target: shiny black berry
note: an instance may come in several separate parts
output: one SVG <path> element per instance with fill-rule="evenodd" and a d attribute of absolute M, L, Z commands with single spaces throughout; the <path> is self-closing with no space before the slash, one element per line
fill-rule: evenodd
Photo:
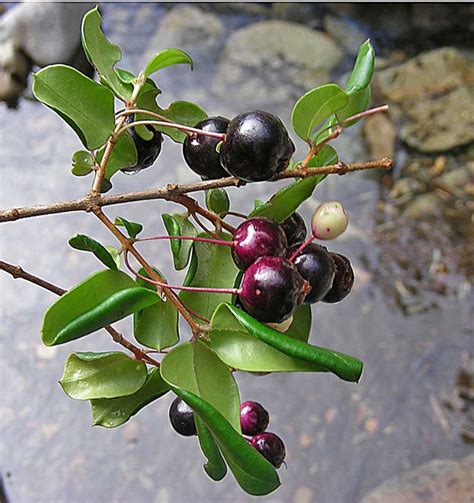
<path fill-rule="evenodd" d="M 303 303 L 312 304 L 324 298 L 331 288 L 335 275 L 335 266 L 330 254 L 325 248 L 314 243 L 310 243 L 295 259 L 294 262 L 301 276 L 308 281 L 311 286 L 311 290 L 306 297 Z M 288 258 L 296 251 L 299 245 L 295 245 L 287 251 Z"/>
<path fill-rule="evenodd" d="M 310 288 L 308 283 L 302 277 L 293 263 L 281 257 L 267 256 L 258 259 L 244 272 L 241 284 L 240 300 L 246 312 L 261 322 L 281 322 L 290 317 L 303 301 Z"/>
<path fill-rule="evenodd" d="M 288 243 L 288 246 L 298 243 L 302 243 L 306 237 L 307 233 L 307 229 L 304 221 L 300 214 L 295 212 L 287 218 L 281 225 L 286 235 Z"/>
<path fill-rule="evenodd" d="M 129 128 L 128 130 L 135 144 L 137 151 L 137 162 L 135 166 L 121 169 L 121 171 L 127 174 L 131 174 L 136 173 L 154 164 L 157 158 L 160 153 L 163 139 L 162 134 L 150 126 L 145 126 L 149 131 L 153 133 L 153 137 L 149 140 L 145 140 L 139 136 L 135 129 L 136 128 Z M 130 123 L 134 121 L 133 116 L 128 116 L 126 123 Z"/>
<path fill-rule="evenodd" d="M 240 421 L 242 432 L 245 435 L 252 436 L 265 431 L 269 423 L 269 415 L 262 405 L 256 402 L 251 401 L 247 401 L 241 404 L 240 413 Z"/>
<path fill-rule="evenodd" d="M 323 302 L 334 303 L 341 301 L 350 293 L 354 283 L 354 273 L 349 260 L 345 256 L 335 253 L 329 253 L 334 262 L 335 268 L 335 275 L 331 289 L 322 300 Z"/>
<path fill-rule="evenodd" d="M 183 401 L 178 397 L 173 401 L 169 410 L 169 418 L 172 426 L 176 432 L 184 436 L 191 436 L 196 435 L 196 428 L 194 420 L 194 415 L 192 409 Z"/>
<path fill-rule="evenodd" d="M 215 179 L 229 176 L 229 173 L 222 168 L 219 153 L 215 150 L 220 139 L 202 135 L 189 135 L 185 140 L 183 144 L 183 154 L 187 164 L 193 171 L 205 179 Z M 193 127 L 210 132 L 225 133 L 229 124 L 229 120 L 223 117 L 218 116 L 208 118 L 200 122 Z"/>
<path fill-rule="evenodd" d="M 286 453 L 285 447 L 283 441 L 276 434 L 269 432 L 264 432 L 252 437 L 250 444 L 261 454 L 275 467 L 279 468 L 285 459 Z"/>
<path fill-rule="evenodd" d="M 261 181 L 270 179 L 280 172 L 286 169 L 295 150 L 294 146 L 283 123 L 277 116 L 264 111 L 254 110 L 237 115 L 230 123 L 226 133 L 226 138 L 222 144 L 220 151 L 221 164 L 230 174 L 246 181 Z"/>
<path fill-rule="evenodd" d="M 234 231 L 232 253 L 234 261 L 238 268 L 245 271 L 257 258 L 264 256 L 284 256 L 287 246 L 287 240 L 284 231 L 280 225 L 266 218 L 260 217 L 254 217 L 245 221 Z"/>

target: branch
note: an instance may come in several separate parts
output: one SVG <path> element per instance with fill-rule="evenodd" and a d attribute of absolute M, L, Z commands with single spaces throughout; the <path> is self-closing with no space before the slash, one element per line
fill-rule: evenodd
<path fill-rule="evenodd" d="M 23 279 L 51 292 L 59 296 L 63 295 L 67 290 L 61 288 L 49 282 L 23 270 L 20 266 L 16 266 L 0 260 L 0 270 L 3 270 L 11 275 L 15 279 Z M 112 326 L 108 325 L 104 327 L 111 336 L 113 340 L 133 353 L 137 359 L 143 360 L 145 362 L 159 367 L 160 363 L 151 357 L 144 351 L 126 339 L 115 329 Z"/>
<path fill-rule="evenodd" d="M 182 185 L 172 184 L 159 188 L 107 196 L 87 196 L 83 198 L 32 207 L 12 208 L 0 212 L 0 223 L 38 216 L 79 211 L 91 212 L 94 208 L 126 203 L 158 199 L 171 200 L 180 195 L 214 188 L 237 187 L 242 186 L 242 181 L 235 177 L 227 177 L 214 180 L 210 180 Z M 348 172 L 378 168 L 383 169 L 388 169 L 392 167 L 392 159 L 384 158 L 379 160 L 360 163 L 347 164 L 341 163 L 325 166 L 310 168 L 300 168 L 288 169 L 276 175 L 275 180 L 291 178 L 305 178 L 311 176 L 323 174 L 344 174 Z"/>

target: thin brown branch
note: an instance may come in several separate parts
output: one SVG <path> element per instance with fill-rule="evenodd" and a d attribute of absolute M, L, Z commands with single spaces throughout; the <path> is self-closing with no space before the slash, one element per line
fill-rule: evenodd
<path fill-rule="evenodd" d="M 25 218 L 46 215 L 80 211 L 90 212 L 96 207 L 103 207 L 113 205 L 150 200 L 170 200 L 180 195 L 214 188 L 237 187 L 243 183 L 237 177 L 227 177 L 218 179 L 180 185 L 176 184 L 169 184 L 160 188 L 100 197 L 94 196 L 87 196 L 83 198 L 32 207 L 12 208 L 0 212 L 0 223 L 14 221 Z M 340 163 L 331 165 L 311 168 L 301 168 L 288 169 L 280 173 L 274 180 L 290 178 L 303 178 L 323 174 L 342 174 L 354 171 L 373 169 L 388 169 L 392 167 L 392 160 L 387 158 L 361 163 L 344 164 Z"/>
<path fill-rule="evenodd" d="M 0 260 L 0 270 L 3 270 L 11 275 L 14 279 L 22 279 L 41 287 L 59 296 L 64 294 L 68 291 L 26 271 L 19 266 L 8 263 Z M 160 366 L 160 363 L 148 355 L 147 352 L 136 346 L 125 338 L 114 328 L 110 325 L 103 327 L 111 336 L 113 340 L 133 353 L 136 358 L 156 366 Z"/>

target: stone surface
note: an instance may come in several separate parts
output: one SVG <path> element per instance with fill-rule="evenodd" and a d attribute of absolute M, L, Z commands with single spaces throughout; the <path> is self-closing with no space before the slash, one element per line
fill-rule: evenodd
<path fill-rule="evenodd" d="M 396 132 L 394 124 L 386 114 L 376 114 L 367 118 L 364 124 L 363 129 L 370 154 L 372 159 L 379 159 L 385 157 L 395 158 Z"/>
<path fill-rule="evenodd" d="M 356 55 L 360 46 L 368 38 L 368 33 L 364 31 L 352 21 L 352 22 L 346 19 L 330 15 L 324 17 L 323 24 L 325 31 L 329 34 L 351 55 Z"/>

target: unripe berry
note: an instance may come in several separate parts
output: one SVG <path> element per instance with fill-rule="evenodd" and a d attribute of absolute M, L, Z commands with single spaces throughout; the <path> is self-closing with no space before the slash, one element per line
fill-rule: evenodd
<path fill-rule="evenodd" d="M 252 436 L 265 431 L 269 423 L 269 415 L 265 408 L 259 403 L 251 401 L 247 401 L 241 404 L 240 413 L 240 421 L 243 434 Z"/>
<path fill-rule="evenodd" d="M 336 201 L 329 201 L 318 206 L 313 215 L 311 225 L 313 237 L 323 240 L 328 240 L 336 238 L 344 232 L 348 225 L 348 216 L 340 202 Z"/>

